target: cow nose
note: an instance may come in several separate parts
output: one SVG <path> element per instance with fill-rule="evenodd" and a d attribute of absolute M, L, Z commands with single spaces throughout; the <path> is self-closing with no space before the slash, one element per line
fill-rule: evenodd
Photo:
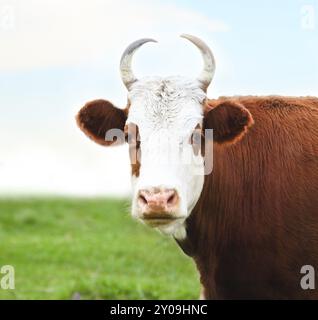
<path fill-rule="evenodd" d="M 138 204 L 144 214 L 159 213 L 169 213 L 174 212 L 177 206 L 178 200 L 178 195 L 175 189 L 157 188 L 152 189 L 144 189 L 139 191 Z"/>

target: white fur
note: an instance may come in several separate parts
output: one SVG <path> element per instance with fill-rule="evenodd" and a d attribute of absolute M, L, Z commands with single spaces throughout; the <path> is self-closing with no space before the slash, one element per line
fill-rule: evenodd
<path fill-rule="evenodd" d="M 204 292 L 204 288 L 202 286 L 200 293 L 199 300 L 206 300 Z"/>
<path fill-rule="evenodd" d="M 203 159 L 200 154 L 195 157 L 192 147 L 189 143 L 190 137 L 197 124 L 202 125 L 203 113 L 202 104 L 206 96 L 197 80 L 190 80 L 183 77 L 148 77 L 140 80 L 132 85 L 128 98 L 130 102 L 130 106 L 127 124 L 132 123 L 138 125 L 141 144 L 141 165 L 139 178 L 134 178 L 133 191 L 132 215 L 138 219 L 139 213 L 136 201 L 138 190 L 150 187 L 159 187 L 176 188 L 180 198 L 180 208 L 176 215 L 182 218 L 173 224 L 158 227 L 159 230 L 166 234 L 173 235 L 179 239 L 186 238 L 184 222 L 197 202 L 203 187 L 204 175 Z"/>

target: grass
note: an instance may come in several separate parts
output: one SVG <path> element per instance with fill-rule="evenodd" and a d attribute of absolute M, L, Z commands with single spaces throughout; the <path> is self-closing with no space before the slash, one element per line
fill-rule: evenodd
<path fill-rule="evenodd" d="M 0 199 L 0 266 L 7 264 L 13 265 L 15 269 L 15 290 L 0 290 L 0 299 L 71 299 L 76 295 L 83 299 L 197 299 L 199 295 L 199 281 L 193 262 L 183 254 L 172 239 L 165 237 L 133 220 L 128 213 L 127 202 L 122 200 L 100 199 L 89 200 L 85 199 L 42 198 L 38 199 Z"/>

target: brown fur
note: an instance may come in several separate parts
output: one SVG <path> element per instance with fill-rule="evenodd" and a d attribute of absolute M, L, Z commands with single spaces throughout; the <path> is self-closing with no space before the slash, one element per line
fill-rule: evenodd
<path fill-rule="evenodd" d="M 127 139 L 129 144 L 129 153 L 131 165 L 131 174 L 136 177 L 139 177 L 141 163 L 140 162 L 141 153 L 140 144 L 140 139 L 138 126 L 134 124 L 130 124 L 125 127 Z"/>
<path fill-rule="evenodd" d="M 140 171 L 140 163 L 137 159 L 136 163 L 132 164 L 131 165 L 131 174 L 136 177 L 139 177 Z"/>
<path fill-rule="evenodd" d="M 221 129 L 217 134 L 217 142 L 214 146 L 214 163 L 213 172 L 205 178 L 203 190 L 196 206 L 187 221 L 187 237 L 185 241 L 179 242 L 184 251 L 193 257 L 200 273 L 206 299 L 277 299 L 318 298 L 318 290 L 303 290 L 300 286 L 300 270 L 303 265 L 310 264 L 318 269 L 318 99 L 310 97 L 298 98 L 272 97 L 223 97 L 217 100 L 208 100 L 210 108 L 216 110 L 221 106 L 227 106 L 225 110 L 215 113 L 212 119 L 204 122 Z M 233 106 L 241 107 L 243 124 L 239 121 L 224 122 L 224 119 L 241 118 Z M 250 128 L 249 114 L 256 123 Z M 221 144 L 229 138 L 234 144 Z M 223 127 L 226 123 L 234 126 Z M 241 139 L 236 141 L 238 135 Z"/>

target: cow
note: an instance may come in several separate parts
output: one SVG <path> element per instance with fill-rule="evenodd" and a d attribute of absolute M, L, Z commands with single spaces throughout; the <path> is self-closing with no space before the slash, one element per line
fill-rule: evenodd
<path fill-rule="evenodd" d="M 179 76 L 136 78 L 131 68 L 132 58 L 136 50 L 147 42 L 156 42 L 152 39 L 142 39 L 134 42 L 124 51 L 120 63 L 121 77 L 128 91 L 128 102 L 124 109 L 118 108 L 106 100 L 96 100 L 86 103 L 76 116 L 77 124 L 87 136 L 100 145 L 107 146 L 128 143 L 131 162 L 133 196 L 132 201 L 132 216 L 146 225 L 174 238 L 185 254 L 193 258 L 199 271 L 203 299 L 318 299 L 318 290 L 304 290 L 301 285 L 301 268 L 305 265 L 318 266 L 318 97 L 246 96 L 221 97 L 212 100 L 207 97 L 207 89 L 213 78 L 215 70 L 215 58 L 206 43 L 193 35 L 181 35 L 199 49 L 203 58 L 203 70 L 196 79 Z M 174 154 L 173 161 L 164 162 L 172 150 Z M 182 160 L 186 153 L 189 161 Z"/>

